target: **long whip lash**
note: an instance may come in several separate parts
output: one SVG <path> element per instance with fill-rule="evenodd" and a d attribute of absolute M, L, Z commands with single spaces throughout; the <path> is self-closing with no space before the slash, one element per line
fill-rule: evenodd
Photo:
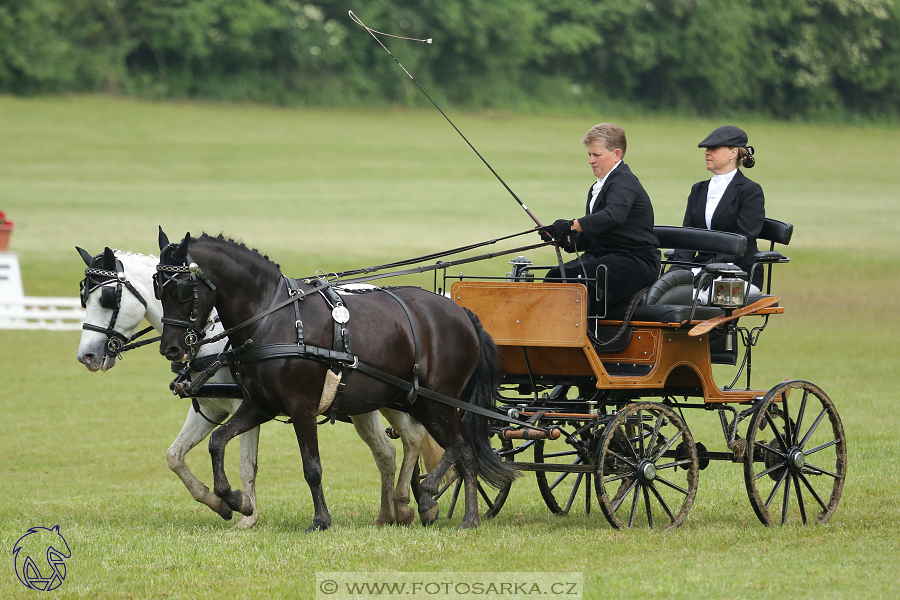
<path fill-rule="evenodd" d="M 370 34 L 398 65 L 437 109 L 488 168 L 517 202 L 525 211 L 538 227 L 544 227 L 540 222 L 497 173 L 448 117 L 403 65 L 394 56 L 375 34 L 377 34 L 400 39 L 431 44 L 433 39 L 418 39 L 396 36 L 373 30 L 366 25 L 355 15 L 353 11 L 348 11 L 351 19 L 369 32 Z"/>

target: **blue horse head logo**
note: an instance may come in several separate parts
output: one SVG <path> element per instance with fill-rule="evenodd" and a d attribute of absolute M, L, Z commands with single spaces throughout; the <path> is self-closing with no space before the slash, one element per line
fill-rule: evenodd
<path fill-rule="evenodd" d="M 12 553 L 14 557 L 16 575 L 22 584 L 31 589 L 46 591 L 54 590 L 60 586 L 66 577 L 66 566 L 64 560 L 71 557 L 71 551 L 65 539 L 59 531 L 60 526 L 56 525 L 52 528 L 36 527 L 32 528 L 15 543 Z"/>

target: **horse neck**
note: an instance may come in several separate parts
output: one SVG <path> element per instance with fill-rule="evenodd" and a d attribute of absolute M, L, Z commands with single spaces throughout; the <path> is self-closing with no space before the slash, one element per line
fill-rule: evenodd
<path fill-rule="evenodd" d="M 267 309 L 282 275 L 275 268 L 263 270 L 254 267 L 253 261 L 242 260 L 239 255 L 210 246 L 190 251 L 194 258 L 217 288 L 217 300 L 213 313 L 217 312 L 225 329 L 233 327 L 245 321 Z M 256 324 L 251 324 L 229 336 L 235 346 L 240 344 L 251 335 Z"/>
<path fill-rule="evenodd" d="M 138 254 L 122 253 L 117 253 L 117 257 L 121 262 L 128 280 L 138 291 L 146 302 L 147 306 L 143 316 L 156 331 L 162 332 L 162 303 L 156 299 L 153 289 L 153 276 L 156 272 L 157 258 Z M 123 296 L 131 293 L 124 291 Z M 134 302 L 140 302 L 135 297 Z"/>

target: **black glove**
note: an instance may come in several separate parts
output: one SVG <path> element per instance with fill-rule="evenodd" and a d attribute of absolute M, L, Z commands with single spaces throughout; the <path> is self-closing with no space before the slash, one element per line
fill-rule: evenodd
<path fill-rule="evenodd" d="M 573 222 L 572 220 L 558 219 L 548 229 L 552 236 L 556 239 L 561 241 L 565 241 L 567 237 L 573 233 L 572 226 Z"/>
<path fill-rule="evenodd" d="M 549 227 L 545 227 L 538 230 L 539 235 L 543 241 L 548 242 L 552 242 L 553 240 L 552 234 L 548 233 Z"/>

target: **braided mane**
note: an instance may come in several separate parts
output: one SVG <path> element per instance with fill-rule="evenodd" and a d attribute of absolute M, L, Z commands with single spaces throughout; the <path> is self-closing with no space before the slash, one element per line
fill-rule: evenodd
<path fill-rule="evenodd" d="M 280 265 L 272 261 L 268 255 L 264 255 L 254 248 L 249 248 L 243 243 L 230 238 L 226 237 L 221 233 L 214 237 L 206 233 L 202 233 L 200 237 L 196 239 L 196 242 L 201 244 L 206 243 L 213 245 L 219 244 L 223 244 L 249 251 L 254 255 L 265 261 L 280 271 Z"/>

